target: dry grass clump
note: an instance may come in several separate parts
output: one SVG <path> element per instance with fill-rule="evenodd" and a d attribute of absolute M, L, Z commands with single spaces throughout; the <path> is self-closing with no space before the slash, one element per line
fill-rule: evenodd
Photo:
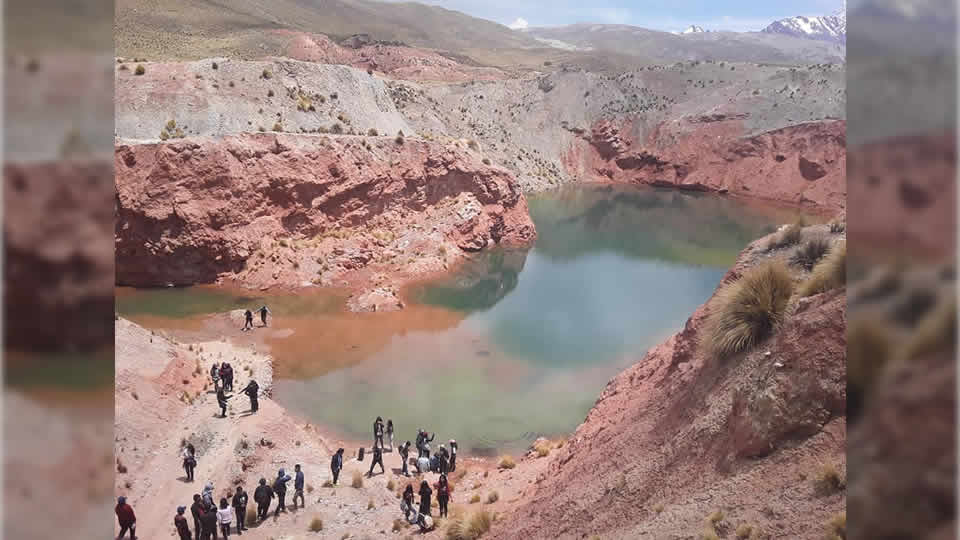
<path fill-rule="evenodd" d="M 394 519 L 392 527 L 392 532 L 396 532 L 400 531 L 403 527 L 404 526 L 404 522 L 403 520 L 398 518 L 399 519 Z"/>
<path fill-rule="evenodd" d="M 846 487 L 846 480 L 836 466 L 832 464 L 825 464 L 820 469 L 814 479 L 815 490 L 822 495 L 828 495 L 840 491 Z"/>
<path fill-rule="evenodd" d="M 257 512 L 255 508 L 251 506 L 249 506 L 246 512 L 245 518 L 245 522 L 247 526 L 252 526 L 256 524 L 257 520 Z"/>
<path fill-rule="evenodd" d="M 273 127 L 272 131 L 278 132 L 282 132 L 285 130 L 280 122 L 276 122 Z"/>
<path fill-rule="evenodd" d="M 711 527 L 717 527 L 718 524 L 724 520 L 725 516 L 724 511 L 717 509 L 707 517 L 707 521 Z"/>
<path fill-rule="evenodd" d="M 363 474 L 359 471 L 355 471 L 352 476 L 351 486 L 358 489 L 363 487 Z"/>
<path fill-rule="evenodd" d="M 538 457 L 546 457 L 550 452 L 552 445 L 549 441 L 540 441 L 534 445 L 534 450 Z"/>
<path fill-rule="evenodd" d="M 334 487 L 332 480 L 326 480 L 322 485 L 322 487 L 326 488 L 330 488 Z"/>
<path fill-rule="evenodd" d="M 793 293 L 794 285 L 788 270 L 782 262 L 774 261 L 750 269 L 737 281 L 728 285 L 718 293 L 708 320 L 705 336 L 706 342 L 712 352 L 721 358 L 750 349 L 771 334 L 775 326 L 781 321 L 789 299 Z"/>
<path fill-rule="evenodd" d="M 744 540 L 751 538 L 753 531 L 753 526 L 749 524 L 740 524 L 735 531 L 735 535 L 737 539 Z"/>
<path fill-rule="evenodd" d="M 395 483 L 393 478 L 390 478 L 387 483 L 386 485 L 386 489 L 392 492 L 395 488 Z"/>
<path fill-rule="evenodd" d="M 799 292 L 801 297 L 807 297 L 841 287 L 846 284 L 846 241 L 840 241 L 833 246 L 825 257 L 814 267 L 810 276 L 801 286 Z"/>
<path fill-rule="evenodd" d="M 140 76 L 145 74 L 145 68 L 142 64 L 138 64 L 136 68 L 135 69 L 135 75 Z"/>
<path fill-rule="evenodd" d="M 847 334 L 847 354 L 848 408 L 850 416 L 856 416 L 874 383 L 889 362 L 893 348 L 893 344 L 890 332 L 882 322 L 867 320 L 859 320 L 849 323 Z"/>
<path fill-rule="evenodd" d="M 703 540 L 720 540 L 720 538 L 715 531 L 709 529 L 702 531 L 700 538 Z"/>
<path fill-rule="evenodd" d="M 367 511 L 375 508 L 375 504 L 372 498 L 368 501 Z"/>
<path fill-rule="evenodd" d="M 829 223 L 829 231 L 833 234 L 837 234 L 845 232 L 846 225 L 844 221 L 838 220 L 834 220 Z"/>
<path fill-rule="evenodd" d="M 308 528 L 309 532 L 319 532 L 323 530 L 323 523 L 322 519 L 318 517 L 314 517 L 311 521 Z"/>
<path fill-rule="evenodd" d="M 490 513 L 485 510 L 481 510 L 471 514 L 468 518 L 462 515 L 452 518 L 447 528 L 445 538 L 448 540 L 475 540 L 483 535 L 490 529 L 493 519 Z"/>
<path fill-rule="evenodd" d="M 516 465 L 515 460 L 510 455 L 506 455 L 501 457 L 498 466 L 501 469 L 513 469 Z"/>
<path fill-rule="evenodd" d="M 471 498 L 469 502 L 472 504 L 479 503 L 481 500 L 481 496 L 478 494 L 474 494 Z"/>
<path fill-rule="evenodd" d="M 846 539 L 846 512 L 844 511 L 835 515 L 828 523 L 828 535 L 831 540 L 837 539 L 844 540 Z"/>
<path fill-rule="evenodd" d="M 337 123 L 334 123 L 329 130 L 330 133 L 337 134 L 342 134 L 343 132 L 343 128 L 341 124 Z"/>
<path fill-rule="evenodd" d="M 370 128 L 367 133 L 368 136 L 377 136 L 379 135 L 378 130 L 377 130 L 374 128 Z"/>
<path fill-rule="evenodd" d="M 263 69 L 261 77 L 268 80 L 272 78 L 272 74 L 269 70 L 265 69 Z"/>
<path fill-rule="evenodd" d="M 800 247 L 792 256 L 790 260 L 791 264 L 798 266 L 807 270 L 811 270 L 827 253 L 830 249 L 830 242 L 824 238 L 817 237 L 809 240 Z"/>
<path fill-rule="evenodd" d="M 488 494 L 487 500 L 487 504 L 492 504 L 498 501 L 499 497 L 498 492 L 494 491 L 493 491 Z"/>
<path fill-rule="evenodd" d="M 770 240 L 767 246 L 767 251 L 773 251 L 797 244 L 801 241 L 802 235 L 802 223 L 798 222 L 788 226 Z"/>
<path fill-rule="evenodd" d="M 398 134 L 394 140 L 397 145 L 403 145 L 405 141 L 405 139 L 403 135 L 402 134 Z"/>

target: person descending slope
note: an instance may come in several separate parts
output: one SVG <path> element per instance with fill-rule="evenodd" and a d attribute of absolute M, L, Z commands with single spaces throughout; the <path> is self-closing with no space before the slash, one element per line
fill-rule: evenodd
<path fill-rule="evenodd" d="M 294 484 L 295 492 L 292 501 L 295 510 L 297 507 L 297 499 L 299 496 L 301 503 L 301 508 L 306 506 L 305 505 L 304 491 L 305 481 L 304 473 L 302 472 L 300 464 L 295 464 L 295 473 Z"/>
<path fill-rule="evenodd" d="M 344 449 L 340 447 L 332 457 L 331 462 L 331 470 L 333 477 L 332 483 L 337 486 L 338 478 L 339 474 L 343 467 L 343 457 Z"/>
<path fill-rule="evenodd" d="M 174 519 L 174 525 L 180 540 L 191 540 L 191 534 L 187 520 L 184 515 L 186 507 L 180 505 L 177 509 L 177 513 Z"/>
<path fill-rule="evenodd" d="M 260 315 L 263 327 L 267 327 L 267 315 L 271 313 L 269 309 L 264 305 L 258 310 L 258 311 Z"/>
<path fill-rule="evenodd" d="M 244 326 L 242 330 L 244 331 L 253 330 L 253 312 L 247 308 L 244 313 L 245 322 Z"/>
<path fill-rule="evenodd" d="M 378 464 L 380 465 L 382 473 L 385 473 L 385 470 L 382 457 L 382 448 L 374 445 L 373 452 L 373 456 L 370 468 L 367 476 L 372 478 L 374 466 Z"/>
<path fill-rule="evenodd" d="M 201 529 L 201 540 L 208 540 L 212 539 L 216 540 L 217 536 L 217 514 L 215 505 L 208 505 L 204 504 L 204 512 L 200 515 Z"/>
<path fill-rule="evenodd" d="M 450 454 L 449 471 L 454 472 L 456 468 L 456 460 L 458 447 L 456 441 L 452 439 L 449 441 L 450 447 Z"/>
<path fill-rule="evenodd" d="M 223 382 L 223 386 L 226 391 L 233 392 L 233 377 L 234 375 L 232 366 L 228 363 L 224 362 L 221 367 L 221 379 Z"/>
<path fill-rule="evenodd" d="M 126 503 L 126 497 L 120 495 L 115 510 L 120 528 L 118 540 L 124 537 L 129 529 L 131 540 L 136 540 L 136 518 L 132 507 Z"/>
<path fill-rule="evenodd" d="M 258 520 L 261 522 L 266 519 L 270 503 L 274 496 L 273 490 L 267 484 L 265 479 L 261 478 L 254 494 L 254 499 L 257 504 L 257 510 Z"/>
<path fill-rule="evenodd" d="M 259 385 L 255 380 L 251 380 L 245 388 L 241 392 L 245 394 L 249 397 L 251 410 L 251 414 L 257 412 L 258 408 L 258 397 Z"/>
<path fill-rule="evenodd" d="M 390 451 L 392 452 L 394 448 L 394 427 L 392 419 L 388 419 L 386 429 L 386 434 L 389 441 L 390 447 Z"/>
<path fill-rule="evenodd" d="M 414 507 L 414 493 L 412 484 L 407 484 L 402 496 L 401 510 L 404 512 L 404 515 L 408 522 L 412 523 L 416 523 L 416 510 Z"/>
<path fill-rule="evenodd" d="M 214 499 L 213 498 L 214 484 L 210 481 L 204 488 L 202 492 L 202 496 L 203 504 L 207 507 L 215 507 Z"/>
<path fill-rule="evenodd" d="M 400 445 L 398 452 L 402 460 L 402 469 L 401 474 L 407 477 L 411 476 L 408 470 L 409 449 L 411 444 L 410 440 L 405 442 L 407 443 Z"/>
<path fill-rule="evenodd" d="M 214 362 L 211 368 L 210 374 L 212 381 L 214 385 L 214 389 L 215 391 L 220 389 L 220 371 L 218 363 Z"/>
<path fill-rule="evenodd" d="M 195 454 L 195 448 L 192 443 L 188 443 L 182 450 L 183 465 L 186 475 L 186 482 L 194 482 L 194 470 L 197 464 Z"/>

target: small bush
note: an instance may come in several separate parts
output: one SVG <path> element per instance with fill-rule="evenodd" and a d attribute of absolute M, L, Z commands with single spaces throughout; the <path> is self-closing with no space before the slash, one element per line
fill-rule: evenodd
<path fill-rule="evenodd" d="M 401 135 L 397 135 L 395 139 L 394 140 L 397 145 L 403 145 L 405 141 L 404 137 Z"/>
<path fill-rule="evenodd" d="M 341 124 L 337 123 L 336 123 L 332 125 L 329 131 L 334 134 L 342 134 L 343 132 L 343 128 Z"/>
<path fill-rule="evenodd" d="M 393 478 L 390 478 L 387 483 L 386 486 L 387 490 L 392 491 L 395 489 L 395 483 Z"/>
<path fill-rule="evenodd" d="M 481 500 L 481 496 L 478 494 L 474 494 L 471 498 L 469 502 L 472 504 L 479 503 Z"/>
<path fill-rule="evenodd" d="M 159 137 L 160 139 L 165 141 L 169 139 L 170 136 L 166 130 L 162 130 Z"/>
<path fill-rule="evenodd" d="M 367 510 L 371 510 L 375 508 L 375 504 L 373 500 L 374 499 L 369 499 L 368 503 Z"/>
<path fill-rule="evenodd" d="M 491 504 L 495 503 L 499 500 L 499 496 L 497 492 L 493 491 L 494 492 L 490 492 L 487 498 L 487 504 Z"/>
<path fill-rule="evenodd" d="M 218 68 L 218 64 L 217 62 L 213 62 L 212 65 L 212 69 L 217 70 Z"/>
<path fill-rule="evenodd" d="M 323 488 L 330 488 L 334 487 L 332 480 L 326 480 L 322 485 Z"/>
<path fill-rule="evenodd" d="M 700 535 L 701 540 L 720 540 L 720 538 L 715 531 L 708 529 L 704 531 Z"/>
<path fill-rule="evenodd" d="M 798 266 L 807 270 L 811 270 L 830 249 L 830 242 L 823 238 L 814 238 L 809 240 L 794 253 L 790 260 L 791 264 Z"/>
<path fill-rule="evenodd" d="M 311 532 L 319 532 L 323 530 L 323 523 L 322 519 L 318 517 L 314 517 L 311 521 L 308 530 Z"/>
<path fill-rule="evenodd" d="M 498 465 L 500 469 L 513 469 L 516 465 L 515 461 L 510 455 L 502 456 Z"/>
<path fill-rule="evenodd" d="M 817 492 L 823 495 L 828 495 L 840 491 L 845 488 L 847 482 L 835 465 L 831 464 L 826 464 L 821 467 L 814 480 L 814 485 Z"/>
<path fill-rule="evenodd" d="M 665 507 L 664 506 L 662 503 L 659 503 L 654 506 L 654 511 L 659 514 L 660 513 L 662 513 Z"/>
<path fill-rule="evenodd" d="M 136 68 L 135 69 L 135 75 L 139 76 L 144 75 L 146 71 L 144 66 L 142 64 L 138 64 Z"/>
<path fill-rule="evenodd" d="M 379 135 L 378 130 L 377 130 L 374 128 L 370 128 L 367 133 L 368 136 L 377 136 Z"/>
<path fill-rule="evenodd" d="M 272 74 L 269 70 L 265 69 L 263 69 L 262 74 L 262 78 L 268 80 L 272 78 Z"/>
<path fill-rule="evenodd" d="M 359 471 L 354 471 L 352 478 L 351 486 L 358 489 L 363 487 L 363 474 Z"/>
<path fill-rule="evenodd" d="M 448 540 L 475 540 L 479 538 L 489 530 L 492 523 L 493 519 L 490 513 L 484 510 L 481 510 L 468 517 L 460 516 L 453 518 L 447 528 L 445 538 Z"/>
<path fill-rule="evenodd" d="M 491 161 L 490 159 L 485 157 L 485 158 L 482 159 L 482 163 L 485 165 L 491 165 Z"/>
<path fill-rule="evenodd" d="M 256 524 L 257 518 L 257 513 L 255 508 L 252 505 L 248 507 L 245 518 L 245 522 L 247 526 L 252 526 Z"/>
<path fill-rule="evenodd" d="M 548 441 L 542 441 L 534 445 L 534 450 L 539 458 L 546 457 L 550 452 L 552 444 Z"/>
<path fill-rule="evenodd" d="M 735 534 L 736 538 L 741 540 L 745 540 L 750 538 L 753 532 L 753 526 L 749 524 L 741 524 L 736 528 Z"/>
<path fill-rule="evenodd" d="M 828 530 L 834 539 L 835 538 L 846 539 L 846 513 L 844 511 L 835 515 L 828 523 Z"/>
<path fill-rule="evenodd" d="M 830 233 L 837 234 L 845 232 L 846 225 L 844 221 L 839 220 L 835 220 L 830 222 L 829 227 Z"/>
<path fill-rule="evenodd" d="M 846 241 L 840 241 L 833 246 L 825 257 L 814 267 L 810 276 L 800 287 L 800 296 L 805 297 L 824 292 L 846 285 Z"/>
<path fill-rule="evenodd" d="M 271 131 L 279 132 L 283 132 L 284 130 L 282 125 L 280 122 L 276 122 L 273 127 Z"/>
<path fill-rule="evenodd" d="M 271 88 L 267 93 L 267 97 L 273 97 L 275 94 L 273 90 Z"/>
<path fill-rule="evenodd" d="M 786 267 L 780 261 L 773 261 L 750 269 L 737 281 L 726 286 L 718 293 L 708 320 L 705 334 L 708 346 L 714 354 L 722 358 L 749 349 L 770 335 L 777 324 L 781 321 L 789 299 L 794 289 L 794 284 Z"/>
<path fill-rule="evenodd" d="M 724 512 L 718 508 L 708 516 L 707 520 L 711 527 L 715 528 L 724 520 L 725 516 Z"/>
<path fill-rule="evenodd" d="M 788 226 L 773 238 L 770 241 L 767 246 L 767 251 L 771 251 L 791 246 L 800 243 L 802 236 L 802 225 L 799 223 L 795 223 Z"/>
<path fill-rule="evenodd" d="M 396 532 L 400 531 L 403 527 L 405 522 L 401 519 L 394 519 L 392 527 L 392 532 Z"/>

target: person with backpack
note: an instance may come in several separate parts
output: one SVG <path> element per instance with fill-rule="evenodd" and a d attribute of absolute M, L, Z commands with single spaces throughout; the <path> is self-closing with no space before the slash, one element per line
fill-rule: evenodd
<path fill-rule="evenodd" d="M 254 499 L 258 506 L 257 510 L 258 520 L 262 522 L 266 519 L 270 503 L 274 496 L 274 492 L 273 491 L 264 478 L 261 478 L 254 494 Z"/>
<path fill-rule="evenodd" d="M 439 505 L 440 517 L 446 517 L 448 512 L 448 504 L 450 496 L 450 488 L 446 474 L 441 474 L 438 483 L 436 484 L 437 494 L 437 498 Z"/>
<path fill-rule="evenodd" d="M 204 506 L 200 494 L 194 494 L 193 499 L 193 503 L 190 508 L 194 523 L 194 540 L 199 540 L 201 532 L 201 524 L 200 517 L 204 510 Z"/>
<path fill-rule="evenodd" d="M 204 512 L 200 515 L 201 531 L 201 540 L 217 540 L 217 514 L 215 505 L 211 504 L 204 504 Z"/>
<path fill-rule="evenodd" d="M 216 513 L 219 526 L 225 540 L 229 538 L 230 529 L 233 518 L 233 509 L 230 507 L 226 498 L 221 498 L 219 508 Z"/>
<path fill-rule="evenodd" d="M 374 436 L 374 449 L 379 445 L 382 450 L 384 442 L 383 442 L 384 428 L 382 418 L 378 416 L 375 421 L 373 426 Z"/>
<path fill-rule="evenodd" d="M 214 486 L 212 482 L 209 482 L 204 488 L 202 492 L 202 499 L 205 507 L 215 507 L 213 496 Z"/>
<path fill-rule="evenodd" d="M 187 520 L 184 515 L 186 507 L 180 505 L 177 509 L 177 513 L 174 518 L 174 525 L 180 540 L 192 540 L 191 534 Z"/>
<path fill-rule="evenodd" d="M 253 330 L 253 314 L 251 310 L 247 309 L 244 314 L 245 322 L 244 326 L 242 330 L 243 331 Z"/>
<path fill-rule="evenodd" d="M 343 457 L 344 449 L 340 447 L 333 456 L 331 460 L 331 469 L 333 477 L 333 485 L 337 485 L 338 479 L 339 474 L 343 467 Z"/>
<path fill-rule="evenodd" d="M 382 457 L 382 448 L 374 445 L 373 451 L 373 455 L 369 471 L 367 476 L 372 478 L 374 466 L 378 464 L 380 465 L 382 473 L 385 473 L 385 470 Z"/>
<path fill-rule="evenodd" d="M 305 485 L 305 478 L 302 470 L 300 464 L 295 464 L 295 472 L 294 483 L 295 493 L 292 500 L 294 508 L 295 510 L 297 507 L 297 499 L 299 496 L 301 503 L 301 508 L 305 507 L 304 489 Z"/>
<path fill-rule="evenodd" d="M 427 481 L 423 480 L 419 491 L 420 499 L 420 503 L 419 514 L 431 515 L 431 499 L 432 491 Z"/>
<path fill-rule="evenodd" d="M 211 368 L 210 374 L 212 381 L 214 385 L 214 390 L 216 391 L 220 389 L 220 371 L 218 363 L 214 362 Z"/>
<path fill-rule="evenodd" d="M 267 315 L 271 313 L 267 306 L 263 305 L 258 311 L 260 315 L 263 327 L 267 327 Z"/>
<path fill-rule="evenodd" d="M 406 443 L 401 445 L 398 449 L 398 452 L 402 460 L 402 469 L 401 474 L 409 478 L 410 474 L 408 470 L 409 448 L 411 444 L 410 441 L 406 441 Z"/>
<path fill-rule="evenodd" d="M 389 441 L 390 447 L 390 451 L 392 452 L 394 448 L 394 427 L 392 419 L 388 419 L 386 429 L 386 433 Z"/>
<path fill-rule="evenodd" d="M 186 475 L 186 482 L 194 482 L 194 470 L 197 464 L 195 454 L 195 448 L 192 443 L 188 443 L 184 448 L 182 453 L 183 465 Z"/>
<path fill-rule="evenodd" d="M 241 392 L 245 394 L 249 397 L 251 410 L 251 414 L 257 412 L 258 408 L 258 397 L 259 385 L 255 380 L 251 380 L 245 388 Z"/>
<path fill-rule="evenodd" d="M 246 527 L 246 520 L 248 496 L 241 486 L 237 486 L 236 491 L 231 502 L 237 518 L 237 534 L 242 536 L 242 532 Z"/>
<path fill-rule="evenodd" d="M 125 496 L 119 496 L 115 510 L 120 528 L 120 532 L 117 538 L 118 540 L 124 537 L 129 529 L 131 540 L 136 540 L 136 516 L 131 506 L 127 504 Z"/>
<path fill-rule="evenodd" d="M 225 394 L 223 386 L 217 389 L 217 400 L 218 404 L 221 409 L 221 418 L 225 418 L 227 409 L 227 400 L 233 397 L 232 395 L 229 396 Z"/>
<path fill-rule="evenodd" d="M 280 469 L 273 485 L 273 490 L 276 494 L 278 499 L 278 505 L 275 511 L 275 517 L 277 517 L 281 511 L 286 512 L 285 503 L 285 496 L 287 487 L 286 484 L 292 478 L 285 473 L 284 469 Z"/>

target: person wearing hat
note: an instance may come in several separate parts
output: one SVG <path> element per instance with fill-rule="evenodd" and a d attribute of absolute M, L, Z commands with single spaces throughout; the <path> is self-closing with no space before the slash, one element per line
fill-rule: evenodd
<path fill-rule="evenodd" d="M 186 508 L 185 506 L 179 506 L 177 509 L 177 514 L 174 518 L 174 524 L 180 539 L 181 540 L 191 540 L 191 532 L 186 518 L 184 515 Z"/>
<path fill-rule="evenodd" d="M 119 495 L 115 509 L 120 528 L 120 532 L 117 539 L 123 538 L 128 530 L 130 531 L 130 540 L 136 540 L 136 535 L 135 531 L 136 523 L 136 518 L 132 507 L 126 503 L 126 497 Z"/>
<path fill-rule="evenodd" d="M 254 499 L 257 504 L 258 521 L 262 521 L 266 519 L 270 503 L 274 496 L 274 492 L 269 485 L 267 485 L 265 478 L 261 478 L 254 494 Z"/>

